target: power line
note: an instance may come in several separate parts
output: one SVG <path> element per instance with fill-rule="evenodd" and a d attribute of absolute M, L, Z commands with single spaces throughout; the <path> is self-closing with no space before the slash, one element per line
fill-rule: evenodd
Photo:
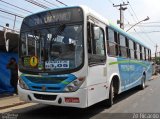
<path fill-rule="evenodd" d="M 129 5 L 133 13 L 132 15 L 131 11 L 129 10 L 129 12 L 131 16 L 135 22 L 139 21 L 138 17 L 137 17 L 137 15 L 136 15 L 135 11 L 133 9 L 129 1 L 126 0 Z M 145 34 L 146 38 L 151 41 L 150 42 L 152 42 L 152 44 L 154 44 L 155 45 L 155 43 L 152 40 L 148 34 Z M 143 29 L 143 31 L 141 30 L 142 32 L 145 31 L 143 27 L 139 27 L 140 29 Z M 139 35 L 139 34 L 136 32 L 136 30 L 134 29 L 135 32 Z M 123 0 L 120 1 L 125 2 Z M 135 18 L 134 18 L 134 15 L 135 15 Z M 133 15 L 133 14 L 135 14 Z M 135 19 L 135 18 L 137 18 Z M 137 19 L 137 20 L 136 19 Z"/>
<path fill-rule="evenodd" d="M 51 5 L 44 1 L 43 2 L 39 0 L 36 0 L 36 2 L 47 7 L 48 7 L 48 9 L 52 7 Z"/>
<path fill-rule="evenodd" d="M 135 15 L 135 17 L 136 17 L 137 21 L 136 22 L 140 20 L 138 18 L 133 8 L 132 7 L 129 1 L 127 1 L 134 15 Z M 152 40 L 148 34 L 145 34 L 146 38 L 149 40 L 155 45 L 156 43 L 152 41 Z M 139 27 L 140 29 L 143 29 L 143 31 L 145 31 L 143 27 Z M 142 31 L 142 30 L 141 30 Z"/>
<path fill-rule="evenodd" d="M 134 31 L 140 38 L 144 39 L 143 38 L 139 33 L 139 31 L 138 33 L 134 27 Z"/>
<path fill-rule="evenodd" d="M 46 6 L 37 2 L 33 0 L 24 0 L 32 4 L 42 8 L 44 9 L 48 9 L 50 8 Z"/>
<path fill-rule="evenodd" d="M 14 12 L 1 8 L 0 9 L 1 10 L 5 11 L 15 14 L 14 17 L 16 14 L 16 16 L 20 15 L 18 16 L 24 16 L 22 14 L 18 14 Z"/>
<path fill-rule="evenodd" d="M 147 31 L 145 32 L 137 32 L 140 33 L 159 33 L 160 31 Z"/>
<path fill-rule="evenodd" d="M 25 18 L 22 16 L 17 14 L 11 13 L 11 12 L 0 9 L 0 12 L 2 12 L 15 16 L 22 18 Z"/>
<path fill-rule="evenodd" d="M 144 23 L 140 23 L 143 24 L 160 24 L 160 22 L 146 22 Z"/>
<path fill-rule="evenodd" d="M 11 9 L 15 11 L 21 12 L 25 14 L 27 13 L 23 11 L 18 9 L 13 8 L 7 5 L 0 4 L 0 6 Z"/>
<path fill-rule="evenodd" d="M 3 15 L 0 15 L 2 18 L 7 19 L 13 21 L 15 20 L 11 18 Z M 16 23 L 18 21 L 20 23 L 22 21 L 16 20 Z"/>
<path fill-rule="evenodd" d="M 22 14 L 26 14 L 27 13 L 23 11 L 15 8 L 13 8 L 7 5 L 0 4 L 0 5 L 2 8 L 0 9 L 5 8 L 7 8 L 8 10 L 8 8 L 12 10 L 20 13 L 21 11 Z"/>
<path fill-rule="evenodd" d="M 129 1 L 127 1 L 133 13 L 138 21 L 139 21 L 139 20 L 136 14 L 131 5 Z"/>
<path fill-rule="evenodd" d="M 135 21 L 136 21 L 133 14 L 131 12 L 129 8 L 128 10 L 127 10 L 133 19 Z M 123 2 L 124 2 L 124 0 L 120 0 Z M 128 1 L 127 2 L 128 4 Z"/>
<path fill-rule="evenodd" d="M 27 12 L 32 13 L 32 12 L 25 9 L 24 9 L 12 4 L 2 0 L 0 0 L 0 2 L 1 2 L 5 3 L 9 5 L 17 8 Z"/>
<path fill-rule="evenodd" d="M 42 0 L 54 6 L 59 7 L 59 6 L 50 2 L 46 0 Z"/>
<path fill-rule="evenodd" d="M 63 2 L 59 1 L 61 0 L 56 0 L 57 2 L 65 6 L 69 6 Z"/>
<path fill-rule="evenodd" d="M 140 34 L 140 32 L 138 32 L 134 29 L 135 32 L 142 38 Z M 154 45 L 152 46 L 156 45 L 152 42 L 150 42 Z M 147 41 L 149 40 L 145 40 L 149 43 L 147 44 L 151 44 Z"/>
<path fill-rule="evenodd" d="M 159 27 L 160 29 L 160 25 L 142 25 L 140 24 L 135 26 L 142 27 Z M 124 25 L 133 26 L 133 24 L 132 24 L 126 24 Z"/>

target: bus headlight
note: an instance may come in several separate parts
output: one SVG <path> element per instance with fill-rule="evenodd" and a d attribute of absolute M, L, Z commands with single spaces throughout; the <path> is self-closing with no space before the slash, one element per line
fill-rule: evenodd
<path fill-rule="evenodd" d="M 29 88 L 28 87 L 23 80 L 19 77 L 18 80 L 19 78 L 19 84 L 22 89 L 24 89 L 28 90 Z"/>
<path fill-rule="evenodd" d="M 77 91 L 81 85 L 82 85 L 85 80 L 85 77 L 81 78 L 77 78 L 77 79 L 73 81 L 65 87 L 64 91 L 69 92 Z"/>

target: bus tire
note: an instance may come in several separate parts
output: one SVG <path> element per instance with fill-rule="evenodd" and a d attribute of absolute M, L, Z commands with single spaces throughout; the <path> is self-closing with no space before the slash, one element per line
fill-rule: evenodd
<path fill-rule="evenodd" d="M 107 106 L 108 107 L 112 107 L 113 103 L 114 94 L 114 90 L 113 81 L 112 81 L 110 86 L 109 93 L 109 100 L 108 98 L 106 104 Z"/>
<path fill-rule="evenodd" d="M 145 89 L 145 75 L 143 75 L 141 79 L 141 83 L 139 87 L 141 90 Z"/>

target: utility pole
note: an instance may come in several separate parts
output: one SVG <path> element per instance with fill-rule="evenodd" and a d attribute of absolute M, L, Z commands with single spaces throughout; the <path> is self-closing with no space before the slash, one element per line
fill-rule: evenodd
<path fill-rule="evenodd" d="M 156 47 L 155 45 L 156 48 L 155 53 L 155 62 L 156 64 L 157 55 L 157 51 L 158 45 L 156 43 Z"/>
<path fill-rule="evenodd" d="M 120 12 L 120 22 L 119 22 L 121 30 L 122 29 L 124 29 L 124 11 L 128 8 L 123 6 L 125 6 L 129 5 L 123 2 L 122 4 L 116 5 L 113 4 L 113 7 L 121 7 L 119 8 Z"/>

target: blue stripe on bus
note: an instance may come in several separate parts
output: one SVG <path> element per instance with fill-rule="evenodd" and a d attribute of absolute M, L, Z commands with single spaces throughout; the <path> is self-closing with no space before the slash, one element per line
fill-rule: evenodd
<path fill-rule="evenodd" d="M 53 78 L 55 81 L 55 78 L 65 78 L 63 77 L 67 78 L 63 80 L 63 81 L 55 83 L 56 84 L 45 83 L 45 84 L 40 82 L 36 83 L 29 80 L 28 77 L 35 78 L 37 78 L 36 76 L 30 76 L 22 74 L 20 77 L 21 77 L 21 78 L 26 84 L 29 88 L 29 90 L 36 91 L 52 92 L 62 92 L 66 86 L 77 78 L 77 77 L 71 74 L 63 75 L 53 75 L 45 76 L 41 76 L 42 81 L 44 77 L 44 81 L 45 79 L 46 78 Z M 44 87 L 45 87 L 45 91 L 41 88 Z M 41 77 L 38 77 L 38 79 L 39 78 Z"/>

